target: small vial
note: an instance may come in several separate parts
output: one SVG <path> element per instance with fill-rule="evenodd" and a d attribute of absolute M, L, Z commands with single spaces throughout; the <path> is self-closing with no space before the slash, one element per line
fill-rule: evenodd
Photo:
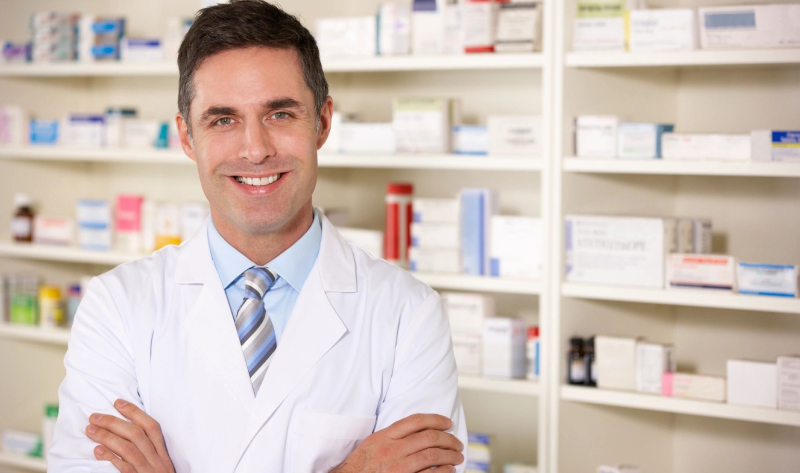
<path fill-rule="evenodd" d="M 14 196 L 14 203 L 16 210 L 11 222 L 11 230 L 14 241 L 31 243 L 33 239 L 33 228 L 34 214 L 32 208 L 32 199 L 26 194 L 19 193 Z"/>
<path fill-rule="evenodd" d="M 585 363 L 583 349 L 583 339 L 579 337 L 574 337 L 570 339 L 570 349 L 567 355 L 568 379 L 568 384 L 575 385 L 584 385 L 586 377 Z"/>

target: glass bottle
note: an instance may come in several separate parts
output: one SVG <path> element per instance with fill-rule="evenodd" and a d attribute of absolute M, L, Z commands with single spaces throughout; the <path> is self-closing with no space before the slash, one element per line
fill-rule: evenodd
<path fill-rule="evenodd" d="M 574 337 L 570 339 L 570 349 L 567 355 L 568 381 L 568 384 L 575 385 L 584 385 L 586 376 L 585 363 L 583 349 L 583 339 L 579 337 Z"/>

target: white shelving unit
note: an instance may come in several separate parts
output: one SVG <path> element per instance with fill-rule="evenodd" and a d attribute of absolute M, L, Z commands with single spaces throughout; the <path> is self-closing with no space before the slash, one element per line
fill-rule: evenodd
<path fill-rule="evenodd" d="M 525 380 L 506 380 L 463 376 L 459 376 L 459 387 L 463 389 L 488 392 L 518 395 L 535 398 L 539 396 L 540 392 L 540 388 L 539 383 Z"/>
<path fill-rule="evenodd" d="M 576 68 L 648 67 L 699 67 L 722 66 L 775 65 L 793 65 L 800 64 L 800 49 L 790 49 L 727 51 L 705 51 L 701 50 L 680 52 L 641 53 L 621 52 L 575 53 L 566 53 L 565 67 Z"/>
<path fill-rule="evenodd" d="M 563 160 L 563 172 L 575 173 L 622 174 L 657 175 L 714 176 L 763 177 L 800 177 L 800 164 L 796 163 L 770 162 L 753 162 L 733 163 L 709 161 L 698 162 L 684 161 L 656 160 L 595 159 L 585 159 L 569 157 Z"/>
<path fill-rule="evenodd" d="M 0 323 L 0 338 L 14 339 L 18 340 L 39 342 L 60 345 L 67 345 L 71 330 L 63 328 L 41 328 L 37 326 L 29 326 L 18 324 L 4 323 Z"/>
<path fill-rule="evenodd" d="M 25 471 L 32 471 L 47 472 L 47 465 L 46 460 L 39 458 L 28 457 L 20 455 L 17 455 L 0 452 L 0 466 L 5 466 L 18 468 Z"/>
<path fill-rule="evenodd" d="M 561 399 L 567 401 L 673 413 L 762 423 L 800 427 L 800 412 L 732 405 L 725 403 L 708 402 L 628 392 L 571 386 L 561 386 Z"/>

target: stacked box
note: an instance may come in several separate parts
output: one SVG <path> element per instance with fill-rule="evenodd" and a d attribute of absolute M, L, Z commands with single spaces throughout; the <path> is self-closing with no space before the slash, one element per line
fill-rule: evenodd
<path fill-rule="evenodd" d="M 461 261 L 459 219 L 459 201 L 454 199 L 417 198 L 412 201 L 413 222 L 411 226 L 411 247 L 409 251 L 411 271 L 449 273 L 458 273 L 461 269 Z"/>
<path fill-rule="evenodd" d="M 490 437 L 488 434 L 472 432 L 468 432 L 468 439 L 466 459 L 466 473 L 489 473 L 491 470 L 491 446 Z"/>
<path fill-rule="evenodd" d="M 458 372 L 461 374 L 477 376 L 482 373 L 482 347 L 481 342 L 483 334 L 484 321 L 495 316 L 495 301 L 493 297 L 481 294 L 455 293 L 441 293 L 443 309 L 449 321 L 453 346 Z"/>
<path fill-rule="evenodd" d="M 466 188 L 461 190 L 460 205 L 460 230 L 461 236 L 460 241 L 462 260 L 461 268 L 463 273 L 472 275 L 481 276 L 490 274 L 490 251 L 492 242 L 491 229 L 492 217 L 497 214 L 498 202 L 496 191 L 484 188 Z"/>
<path fill-rule="evenodd" d="M 378 31 L 377 37 L 378 41 L 378 55 L 408 55 L 411 51 L 411 10 L 410 5 L 402 3 L 383 3 L 379 6 L 377 19 Z"/>
<path fill-rule="evenodd" d="M 30 25 L 32 37 L 31 50 L 31 61 L 36 62 L 61 62 L 74 61 L 77 56 L 78 26 L 80 15 L 75 13 L 45 12 L 32 15 Z"/>
<path fill-rule="evenodd" d="M 486 377 L 510 379 L 515 378 L 525 378 L 526 358 L 525 350 L 526 346 L 526 325 L 523 320 L 510 318 L 495 317 L 484 319 L 483 338 L 482 375 Z"/>
<path fill-rule="evenodd" d="M 597 375 L 597 384 L 598 388 L 633 391 L 637 389 L 636 374 L 636 360 L 637 338 L 602 336 L 596 336 L 595 341 L 595 352 L 596 360 L 594 365 Z"/>
<path fill-rule="evenodd" d="M 103 251 L 109 251 L 112 246 L 112 214 L 111 207 L 108 202 L 103 200 L 82 199 L 77 204 L 78 239 L 79 245 L 83 249 Z"/>
<path fill-rule="evenodd" d="M 673 346 L 652 343 L 638 342 L 636 349 L 636 390 L 643 393 L 660 394 L 662 391 L 662 381 L 664 373 L 676 371 L 676 360 Z"/>
<path fill-rule="evenodd" d="M 422 153 L 443 154 L 451 151 L 451 127 L 460 123 L 460 108 L 458 100 L 442 98 L 398 98 L 393 101 L 393 126 L 395 135 L 396 151 L 403 153 Z"/>

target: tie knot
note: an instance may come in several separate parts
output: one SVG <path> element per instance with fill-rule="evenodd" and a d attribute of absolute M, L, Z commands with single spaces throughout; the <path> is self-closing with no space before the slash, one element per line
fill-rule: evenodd
<path fill-rule="evenodd" d="M 271 287 L 277 279 L 277 274 L 267 268 L 255 266 L 245 271 L 245 298 L 262 299 L 266 293 Z"/>

